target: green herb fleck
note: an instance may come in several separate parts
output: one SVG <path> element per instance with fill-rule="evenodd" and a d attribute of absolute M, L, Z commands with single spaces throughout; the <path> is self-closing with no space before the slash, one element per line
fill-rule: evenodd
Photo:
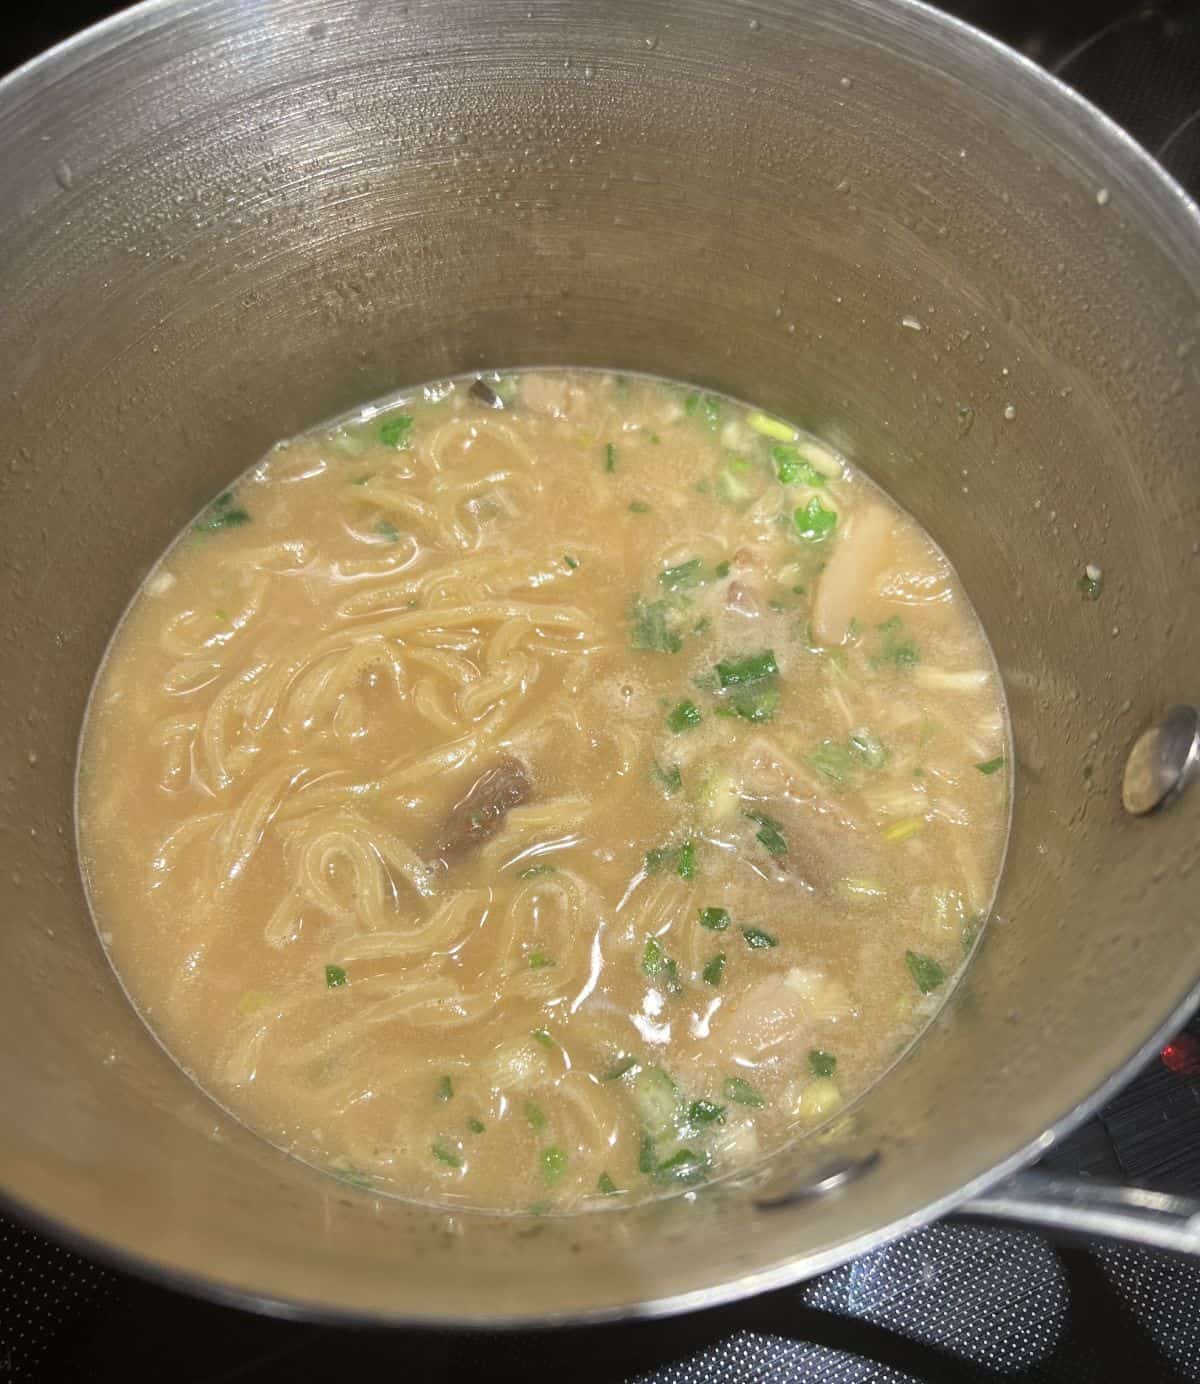
<path fill-rule="evenodd" d="M 656 761 L 653 766 L 652 775 L 665 796 L 670 796 L 682 789 L 682 778 L 681 771 L 678 765 L 673 765 L 668 769 L 664 769 Z"/>
<path fill-rule="evenodd" d="M 906 964 L 918 988 L 923 994 L 927 994 L 941 986 L 945 980 L 945 973 L 940 963 L 927 956 L 910 950 L 905 953 Z"/>
<path fill-rule="evenodd" d="M 1078 583 L 1078 588 L 1086 599 L 1090 601 L 1096 601 L 1100 598 L 1103 588 L 1103 577 L 1099 569 L 1093 567 L 1085 570 Z"/>
<path fill-rule="evenodd" d="M 454 1097 L 454 1091 L 452 1079 L 449 1075 L 445 1075 L 440 1078 L 437 1089 L 437 1098 L 445 1103 Z"/>
<path fill-rule="evenodd" d="M 650 512 L 650 506 L 643 501 L 636 499 L 630 502 L 629 511 L 635 514 L 645 514 Z"/>
<path fill-rule="evenodd" d="M 543 1028 L 532 1031 L 531 1036 L 542 1046 L 548 1049 L 554 1049 L 557 1045 L 548 1030 Z"/>
<path fill-rule="evenodd" d="M 539 1106 L 533 1100 L 527 1100 L 524 1104 L 524 1112 L 526 1120 L 533 1129 L 539 1130 L 545 1127 L 547 1123 L 547 1118 Z"/>
<path fill-rule="evenodd" d="M 672 567 L 668 567 L 659 573 L 659 581 L 665 589 L 672 592 L 692 588 L 703 584 L 707 579 L 705 565 L 702 559 L 697 557 Z"/>
<path fill-rule="evenodd" d="M 878 630 L 883 636 L 878 655 L 871 660 L 871 667 L 877 667 L 884 662 L 901 669 L 914 667 L 920 660 L 919 648 L 913 640 L 903 637 L 903 624 L 899 617 L 893 617 L 879 626 Z"/>
<path fill-rule="evenodd" d="M 569 554 L 563 554 L 563 562 L 569 570 L 574 570 L 578 568 L 580 564 L 578 559 Z"/>
<path fill-rule="evenodd" d="M 739 660 L 726 660 L 718 663 L 715 669 L 721 689 L 748 684 L 776 677 L 779 671 L 773 650 L 768 649 Z"/>
<path fill-rule="evenodd" d="M 980 773 L 986 775 L 991 775 L 995 773 L 1005 765 L 1005 756 L 999 756 L 991 760 L 978 763 L 975 766 Z"/>
<path fill-rule="evenodd" d="M 682 640 L 669 623 L 670 607 L 666 601 L 647 602 L 638 597 L 631 604 L 629 614 L 631 625 L 630 642 L 633 650 L 674 653 L 682 648 Z"/>
<path fill-rule="evenodd" d="M 724 712 L 731 711 L 735 716 L 755 724 L 760 724 L 772 720 L 778 708 L 780 700 L 779 687 L 768 684 L 739 691 L 730 700 L 728 708 L 720 708 Z"/>
<path fill-rule="evenodd" d="M 352 484 L 356 486 L 360 486 L 365 484 L 372 479 L 373 473 L 365 473 L 353 479 Z"/>
<path fill-rule="evenodd" d="M 689 882 L 695 879 L 696 873 L 696 855 L 694 841 L 688 840 L 681 845 L 679 852 L 677 871 L 680 878 Z"/>
<path fill-rule="evenodd" d="M 961 925 L 961 942 L 964 955 L 969 953 L 979 933 L 983 921 L 979 915 L 973 915 L 964 919 Z"/>
<path fill-rule="evenodd" d="M 826 540 L 836 529 L 838 518 L 836 511 L 825 507 L 817 497 L 813 497 L 804 507 L 796 509 L 793 516 L 793 523 L 798 536 L 806 541 L 817 542 Z"/>
<path fill-rule="evenodd" d="M 486 1128 L 485 1124 L 477 1117 L 471 1116 L 467 1121 L 467 1127 L 470 1132 L 478 1135 L 484 1133 Z"/>
<path fill-rule="evenodd" d="M 725 1096 L 734 1103 L 751 1108 L 763 1108 L 767 1103 L 765 1097 L 755 1088 L 739 1076 L 726 1079 L 724 1086 Z"/>
<path fill-rule="evenodd" d="M 742 934 L 749 946 L 753 949 L 767 949 L 776 947 L 779 939 L 759 927 L 742 928 Z"/>
<path fill-rule="evenodd" d="M 529 954 L 528 961 L 529 970 L 537 970 L 552 967 L 556 964 L 548 955 L 538 951 Z"/>
<path fill-rule="evenodd" d="M 568 1158 L 566 1153 L 563 1149 L 556 1147 L 551 1147 L 542 1150 L 539 1156 L 539 1163 L 543 1180 L 546 1186 L 551 1186 L 559 1182 L 567 1170 Z"/>
<path fill-rule="evenodd" d="M 654 1140 L 648 1133 L 643 1133 L 639 1147 L 638 1170 L 644 1174 L 651 1174 L 655 1169 L 657 1158 Z"/>
<path fill-rule="evenodd" d="M 645 945 L 641 966 L 643 973 L 650 977 L 662 980 L 668 993 L 677 995 L 682 989 L 677 963 L 664 952 L 661 946 L 655 938 L 649 938 Z"/>
<path fill-rule="evenodd" d="M 719 987 L 721 983 L 726 960 L 726 956 L 723 952 L 715 955 L 704 967 L 701 974 L 704 981 L 711 986 Z"/>
<path fill-rule="evenodd" d="M 528 879 L 551 874 L 556 873 L 556 867 L 547 863 L 539 863 L 528 866 L 520 871 L 518 877 L 522 879 Z"/>
<path fill-rule="evenodd" d="M 718 931 L 723 931 L 727 929 L 730 923 L 730 914 L 724 907 L 707 907 L 699 910 L 699 919 L 701 926 L 709 930 Z"/>
<path fill-rule="evenodd" d="M 701 417 L 710 429 L 715 431 L 719 422 L 721 409 L 720 400 L 714 396 L 707 394 L 691 393 L 685 400 L 684 406 L 686 414 L 691 417 Z"/>
<path fill-rule="evenodd" d="M 788 444 L 780 444 L 771 448 L 771 458 L 774 463 L 778 480 L 784 485 L 804 485 L 814 488 L 823 488 L 826 484 L 826 478 L 811 463 L 801 456 L 798 447 Z"/>
<path fill-rule="evenodd" d="M 819 1078 L 828 1078 L 833 1076 L 837 1066 L 837 1057 L 821 1049 L 811 1049 L 808 1056 L 808 1065 L 813 1076 Z"/>
<path fill-rule="evenodd" d="M 756 834 L 757 841 L 772 855 L 781 855 L 787 853 L 788 848 L 786 840 L 782 834 L 782 823 L 762 813 L 751 812 L 744 814 L 747 819 L 758 824 L 760 829 Z"/>
<path fill-rule="evenodd" d="M 696 1128 L 702 1128 L 711 1124 L 725 1122 L 725 1113 L 726 1107 L 705 1099 L 699 1099 L 691 1103 L 688 1108 L 687 1117 L 688 1124 Z"/>
<path fill-rule="evenodd" d="M 621 1058 L 603 1074 L 601 1080 L 610 1081 L 618 1080 L 638 1066 L 638 1059 L 630 1054 Z"/>
<path fill-rule="evenodd" d="M 610 442 L 605 447 L 605 455 L 604 468 L 607 473 L 611 473 L 615 471 L 617 463 L 617 450 L 614 444 Z"/>
<path fill-rule="evenodd" d="M 597 1191 L 601 1194 L 608 1196 L 618 1194 L 619 1189 L 606 1170 L 600 1174 L 597 1183 Z"/>
<path fill-rule="evenodd" d="M 202 532 L 212 532 L 243 525 L 250 522 L 250 515 L 244 508 L 234 505 L 234 498 L 231 492 L 226 492 L 217 498 L 201 518 L 195 523 L 195 530 Z"/>
<path fill-rule="evenodd" d="M 410 434 L 415 420 L 411 415 L 400 414 L 387 419 L 381 426 L 379 430 L 380 441 L 386 446 L 401 450 L 409 449 L 411 442 Z"/>
<path fill-rule="evenodd" d="M 387 520 L 380 520 L 375 527 L 375 532 L 390 542 L 397 542 L 400 536 L 399 531 L 394 524 Z"/>
<path fill-rule="evenodd" d="M 672 1185 L 691 1185 L 703 1179 L 708 1166 L 707 1156 L 685 1148 L 679 1150 L 668 1159 L 657 1164 L 653 1170 L 653 1178 L 657 1183 Z"/>
<path fill-rule="evenodd" d="M 331 989 L 343 986 L 348 984 L 348 977 L 345 969 L 336 965 L 330 964 L 325 966 L 325 979 L 327 987 Z"/>
<path fill-rule="evenodd" d="M 667 726 L 674 733 L 680 733 L 694 728 L 701 724 L 702 718 L 701 712 L 691 700 L 685 699 L 676 706 L 669 714 L 667 718 Z"/>
<path fill-rule="evenodd" d="M 462 1167 L 463 1162 L 460 1151 L 453 1146 L 449 1141 L 439 1138 L 432 1143 L 431 1148 L 434 1157 L 440 1162 L 449 1167 L 457 1169 Z"/>

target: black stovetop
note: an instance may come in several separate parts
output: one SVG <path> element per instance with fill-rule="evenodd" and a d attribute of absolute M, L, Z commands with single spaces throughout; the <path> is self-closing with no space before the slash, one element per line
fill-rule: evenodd
<path fill-rule="evenodd" d="M 575 1384 L 633 1380 L 667 1384 L 888 1384 L 1041 1381 L 1052 1384 L 1200 1381 L 1200 1263 L 1126 1248 L 1062 1249 L 1031 1233 L 957 1224 L 935 1225 L 804 1285 L 681 1319 L 533 1335 L 359 1332 L 263 1319 L 181 1296 L 88 1262 L 0 1218 L 0 1378 L 88 1383 L 144 1379 L 181 1384 L 278 1381 L 396 1370 L 410 1381 L 476 1378 L 570 1379 Z M 1091 98 L 1140 140 L 1195 195 L 1200 194 L 1200 0 L 1082 0 L 947 0 L 942 6 L 1024 52 Z M 1155 1060 L 1127 1089 L 1044 1160 L 1057 1170 L 1200 1196 L 1200 1022 L 1195 1020 L 1174 1050 Z M 101 0 L 41 5 L 40 9 L 0 25 L 0 72 L 119 7 Z"/>

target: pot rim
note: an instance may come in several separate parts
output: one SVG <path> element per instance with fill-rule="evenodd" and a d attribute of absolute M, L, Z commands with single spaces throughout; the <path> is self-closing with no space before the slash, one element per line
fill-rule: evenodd
<path fill-rule="evenodd" d="M 726 1305 L 817 1276 L 949 1214 L 1029 1164 L 1079 1126 L 1123 1086 L 1200 1007 L 1199 976 L 1189 991 L 1153 1028 L 1137 1049 L 1092 1091 L 1041 1134 L 970 1181 L 900 1218 L 818 1254 L 809 1253 L 709 1287 L 621 1305 L 546 1315 L 536 1312 L 475 1315 L 468 1320 L 451 1315 L 332 1306 L 313 1299 L 268 1295 L 112 1244 L 23 1201 L 20 1197 L 0 1186 L 0 1211 L 22 1225 L 103 1266 L 218 1304 L 244 1309 L 273 1318 L 355 1328 L 483 1331 L 549 1329 L 661 1318 Z M 979 28 L 920 0 L 837 0 L 845 8 L 894 18 L 907 14 L 917 26 L 932 27 L 1033 84 L 1122 161 L 1125 171 L 1139 174 L 1144 195 L 1158 200 L 1181 231 L 1188 222 L 1200 254 L 1200 205 L 1135 137 L 1059 77 Z M 25 87 L 34 96 L 80 60 L 90 59 L 193 4 L 196 0 L 143 0 L 67 37 L 0 78 L 0 115 Z"/>

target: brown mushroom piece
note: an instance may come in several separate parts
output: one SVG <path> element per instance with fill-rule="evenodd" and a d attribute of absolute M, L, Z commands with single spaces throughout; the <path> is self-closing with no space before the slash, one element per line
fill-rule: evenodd
<path fill-rule="evenodd" d="M 525 767 L 517 759 L 509 757 L 502 760 L 477 778 L 465 795 L 451 809 L 438 836 L 437 853 L 441 860 L 448 864 L 468 850 L 495 835 L 502 827 L 508 811 L 526 801 L 531 794 L 532 784 Z"/>

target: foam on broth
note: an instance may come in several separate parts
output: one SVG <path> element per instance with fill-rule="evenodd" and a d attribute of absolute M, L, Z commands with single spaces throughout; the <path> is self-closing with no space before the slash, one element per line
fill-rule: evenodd
<path fill-rule="evenodd" d="M 131 605 L 98 677 L 81 748 L 78 827 L 89 896 L 109 956 L 141 1013 L 186 1070 L 233 1113 L 285 1150 L 385 1192 L 496 1209 L 572 1208 L 661 1194 L 742 1165 L 835 1114 L 886 1067 L 943 998 L 989 905 L 1002 858 L 1009 802 L 1006 708 L 987 642 L 953 571 L 927 535 L 859 473 L 814 440 L 731 401 L 652 379 L 587 372 L 534 372 L 433 386 L 278 446 L 171 547 Z"/>

